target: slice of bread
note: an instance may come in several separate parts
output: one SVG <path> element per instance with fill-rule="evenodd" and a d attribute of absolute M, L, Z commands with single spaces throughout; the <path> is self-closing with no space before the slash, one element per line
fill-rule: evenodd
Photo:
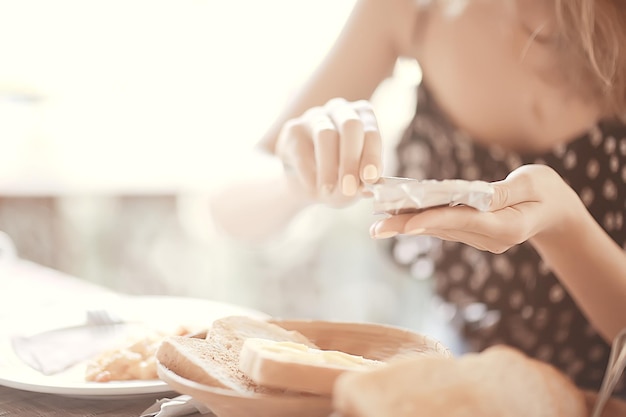
<path fill-rule="evenodd" d="M 286 341 L 303 344 L 312 347 L 317 347 L 304 336 L 297 332 L 284 329 L 277 325 L 268 322 L 241 316 L 231 316 L 215 321 L 207 334 L 206 339 L 202 339 L 183 337 L 168 337 L 161 344 L 156 354 L 159 363 L 184 378 L 210 386 L 229 389 L 239 392 L 284 393 L 284 391 L 257 385 L 240 370 L 238 365 L 241 348 L 246 339 L 253 337 L 279 341 Z"/>
<path fill-rule="evenodd" d="M 343 417 L 381 417 L 385 416 L 406 417 L 418 415 L 455 417 L 468 416 L 495 417 L 587 417 L 587 411 L 584 396 L 567 377 L 548 365 L 530 358 L 511 348 L 498 346 L 490 348 L 479 354 L 468 354 L 456 359 L 425 357 L 391 363 L 385 367 L 365 373 L 346 373 L 337 380 L 333 394 L 334 407 Z"/>
<path fill-rule="evenodd" d="M 379 366 L 384 365 L 384 362 L 367 359 L 363 357 L 334 350 L 323 350 L 309 347 L 300 343 L 277 341 L 271 341 L 266 339 L 250 338 L 244 342 L 239 359 L 239 369 L 259 385 L 282 389 L 286 389 L 323 395 L 331 395 L 336 379 L 344 372 L 366 370 Z"/>
<path fill-rule="evenodd" d="M 221 353 L 222 347 L 209 340 L 179 336 L 171 336 L 164 339 L 157 350 L 156 357 L 161 364 L 177 374 L 187 379 L 206 385 L 240 391 L 247 389 L 244 384 L 231 376 L 228 368 L 221 363 Z"/>

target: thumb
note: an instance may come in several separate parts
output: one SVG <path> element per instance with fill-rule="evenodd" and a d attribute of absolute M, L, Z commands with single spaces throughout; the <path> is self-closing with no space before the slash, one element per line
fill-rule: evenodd
<path fill-rule="evenodd" d="M 511 189 L 510 184 L 506 183 L 507 179 L 502 181 L 492 183 L 494 192 L 492 196 L 492 199 L 489 207 L 489 211 L 497 211 L 514 204 L 510 203 L 511 199 Z"/>
<path fill-rule="evenodd" d="M 534 201 L 533 195 L 534 195 L 532 183 L 532 170 L 527 167 L 523 166 L 512 172 L 503 180 L 492 183 L 494 191 L 489 209 L 489 211 L 496 211 L 504 208 L 509 207 L 528 201 Z"/>

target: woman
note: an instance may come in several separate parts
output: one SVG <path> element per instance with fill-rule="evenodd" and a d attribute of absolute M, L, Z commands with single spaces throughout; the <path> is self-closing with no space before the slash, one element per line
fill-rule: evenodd
<path fill-rule="evenodd" d="M 246 194 L 264 220 L 258 223 L 253 216 L 236 224 L 250 233 L 266 233 L 314 201 L 341 207 L 363 196 L 362 184 L 375 182 L 382 174 L 381 139 L 374 113 L 367 100 L 388 75 L 399 57 L 414 58 L 424 71 L 415 116 L 398 148 L 399 175 L 417 178 L 485 180 L 495 182 L 496 192 L 490 210 L 484 214 L 466 207 L 438 208 L 421 213 L 392 216 L 372 224 L 373 238 L 395 238 L 393 254 L 399 254 L 406 235 L 429 235 L 445 240 L 425 255 L 435 260 L 436 291 L 461 311 L 464 332 L 477 351 L 496 343 L 506 343 L 560 368 L 582 387 L 598 389 L 607 361 L 610 341 L 626 323 L 626 229 L 624 222 L 626 194 L 626 55 L 620 50 L 626 39 L 626 11 L 617 0 L 479 0 L 469 1 L 359 0 L 330 54 L 260 142 L 264 149 L 281 159 L 286 169 L 281 184 L 265 194 L 265 207 L 254 194 Z M 486 312 L 478 318 L 462 313 L 479 304 Z"/>

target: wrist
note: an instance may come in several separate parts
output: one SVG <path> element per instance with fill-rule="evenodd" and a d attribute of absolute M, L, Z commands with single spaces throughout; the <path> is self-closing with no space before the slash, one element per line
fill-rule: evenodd
<path fill-rule="evenodd" d="M 285 169 L 282 175 L 280 185 L 283 191 L 282 194 L 288 197 L 289 203 L 294 210 L 301 210 L 315 203 L 316 201 L 302 184 L 299 179 L 294 176 L 289 170 Z"/>
<path fill-rule="evenodd" d="M 584 229 L 591 223 L 595 224 L 595 221 L 576 193 L 568 186 L 566 195 L 559 199 L 559 206 L 554 208 L 556 214 L 549 216 L 548 224 L 530 239 L 533 245 L 538 245 L 556 243 L 563 244 L 569 241 L 576 241 L 584 233 Z"/>

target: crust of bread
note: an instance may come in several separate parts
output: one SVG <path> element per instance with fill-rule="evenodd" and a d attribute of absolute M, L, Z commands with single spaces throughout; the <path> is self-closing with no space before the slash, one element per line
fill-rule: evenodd
<path fill-rule="evenodd" d="M 227 373 L 225 367 L 219 362 L 219 355 L 215 355 L 219 348 L 211 345 L 211 342 L 204 339 L 191 338 L 180 336 L 170 336 L 163 340 L 157 352 L 157 360 L 169 369 L 179 375 L 187 379 L 206 385 L 237 390 L 241 390 L 241 385 Z"/>
<path fill-rule="evenodd" d="M 215 321 L 207 334 L 206 339 L 198 339 L 175 336 L 166 338 L 161 344 L 156 354 L 159 363 L 184 378 L 214 387 L 227 388 L 239 392 L 271 393 L 284 394 L 286 391 L 257 385 L 239 369 L 238 364 L 241 349 L 245 340 L 250 337 L 254 337 L 280 341 L 287 341 L 305 344 L 311 347 L 317 347 L 305 337 L 296 331 L 289 331 L 269 322 L 242 316 L 231 316 Z"/>

